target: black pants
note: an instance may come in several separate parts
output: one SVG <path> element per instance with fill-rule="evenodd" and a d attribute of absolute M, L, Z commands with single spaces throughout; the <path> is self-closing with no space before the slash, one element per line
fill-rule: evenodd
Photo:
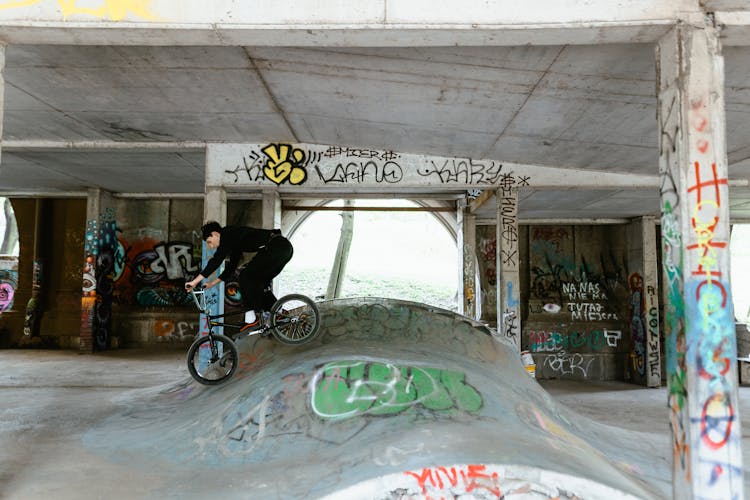
<path fill-rule="evenodd" d="M 239 285 L 244 305 L 247 310 L 253 310 L 257 312 L 264 310 L 268 311 L 277 300 L 270 288 L 270 283 L 282 270 L 292 257 L 294 249 L 288 239 L 282 236 L 277 236 L 270 239 L 268 244 L 256 253 L 252 260 L 244 267 L 239 276 Z"/>

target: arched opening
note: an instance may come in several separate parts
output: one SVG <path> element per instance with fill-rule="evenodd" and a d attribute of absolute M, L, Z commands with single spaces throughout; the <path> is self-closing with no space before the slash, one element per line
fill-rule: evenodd
<path fill-rule="evenodd" d="M 356 210 L 357 207 L 382 207 L 415 208 L 421 205 L 409 200 L 385 199 L 352 200 L 355 209 L 349 212 L 352 217 L 351 242 L 340 288 L 340 297 L 376 296 L 416 301 L 456 311 L 457 271 L 457 251 L 455 237 L 432 211 L 402 211 Z M 333 298 L 328 289 L 342 231 L 342 212 L 325 210 L 312 212 L 290 229 L 289 236 L 295 248 L 295 255 L 279 278 L 279 290 L 280 294 L 297 292 L 318 298 Z M 324 206 L 343 206 L 343 200 L 331 200 Z"/>
<path fill-rule="evenodd" d="M 2 205 L 2 212 L 0 215 L 0 314 L 11 309 L 14 301 L 15 292 L 18 286 L 18 258 L 20 249 L 18 228 L 13 208 L 10 199 L 4 197 L 0 197 L 0 205 Z"/>

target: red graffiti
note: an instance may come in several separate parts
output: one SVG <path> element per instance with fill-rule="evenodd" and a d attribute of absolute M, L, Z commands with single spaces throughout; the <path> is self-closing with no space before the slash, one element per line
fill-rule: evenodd
<path fill-rule="evenodd" d="M 423 495 L 428 495 L 428 487 L 432 490 L 443 490 L 447 488 L 455 488 L 461 484 L 467 494 L 479 489 L 484 490 L 498 498 L 502 498 L 503 494 L 499 486 L 499 478 L 496 472 L 489 474 L 485 472 L 486 465 L 468 465 L 464 468 L 462 467 L 457 470 L 455 466 L 448 469 L 444 467 L 428 468 L 423 469 L 419 473 L 408 471 L 404 473 L 411 476 L 417 480 Z"/>
<path fill-rule="evenodd" d="M 721 303 L 721 307 L 725 309 L 728 298 L 728 294 L 724 286 L 720 281 L 716 281 L 704 280 L 698 286 L 696 290 L 696 300 L 700 301 L 701 295 L 702 295 L 701 290 L 704 286 L 709 285 L 713 287 L 715 286 L 720 289 L 722 299 Z"/>
<path fill-rule="evenodd" d="M 734 410 L 732 405 L 724 393 L 712 395 L 706 402 L 703 408 L 701 420 L 701 434 L 704 444 L 715 450 L 723 447 L 728 441 L 731 434 L 734 417 Z"/>
<path fill-rule="evenodd" d="M 717 178 L 717 171 L 716 164 L 712 163 L 713 180 L 707 181 L 702 183 L 700 175 L 700 163 L 696 161 L 694 164 L 696 180 L 696 184 L 688 188 L 688 192 L 697 191 L 697 201 L 699 205 L 701 202 L 701 193 L 703 188 L 713 186 L 715 191 L 715 198 L 716 206 L 721 206 L 720 185 L 728 185 L 728 181 L 726 178 L 720 179 Z"/>

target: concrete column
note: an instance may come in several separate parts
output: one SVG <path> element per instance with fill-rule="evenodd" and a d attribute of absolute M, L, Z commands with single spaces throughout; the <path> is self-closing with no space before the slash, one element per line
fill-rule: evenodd
<path fill-rule="evenodd" d="M 209 221 L 216 221 L 223 226 L 226 224 L 227 214 L 227 203 L 226 192 L 223 188 L 211 187 L 207 186 L 204 202 L 204 222 Z M 207 291 L 206 298 L 210 314 L 215 315 L 224 314 L 224 308 L 225 284 L 221 283 Z M 202 243 L 202 263 L 201 267 L 204 267 L 215 252 L 215 250 L 209 250 L 204 240 Z M 206 317 L 202 314 L 200 317 L 200 335 L 204 335 L 208 333 Z M 222 264 L 213 275 L 219 275 L 223 269 Z M 223 333 L 223 328 L 220 327 L 214 330 L 215 333 Z"/>
<path fill-rule="evenodd" d="M 737 386 L 735 333 L 729 269 L 729 229 L 723 57 L 717 31 L 712 25 L 678 25 L 657 45 L 658 119 L 660 134 L 659 163 L 661 183 L 663 259 L 665 291 L 665 333 L 670 419 L 673 438 L 674 464 L 673 470 L 674 498 L 743 498 L 741 435 Z"/>
<path fill-rule="evenodd" d="M 661 387 L 661 361 L 659 299 L 658 272 L 656 230 L 656 222 L 654 217 L 642 217 L 641 221 L 643 248 L 643 272 L 644 310 L 646 322 L 647 340 L 646 349 L 647 375 L 646 386 L 656 388 Z"/>
<path fill-rule="evenodd" d="M 3 130 L 4 112 L 4 77 L 5 55 L 5 45 L 0 44 L 0 162 L 1 164 Z"/>
<path fill-rule="evenodd" d="M 474 319 L 477 317 L 476 299 L 476 217 L 470 211 L 464 199 L 458 203 L 457 212 L 457 236 L 458 266 L 459 271 L 458 280 L 458 312 Z"/>
<path fill-rule="evenodd" d="M 227 212 L 227 202 L 226 191 L 220 187 L 207 187 L 204 202 L 204 222 L 213 220 L 219 222 L 222 226 L 226 224 Z"/>
<path fill-rule="evenodd" d="M 107 349 L 113 346 L 112 331 L 112 312 L 114 260 L 117 240 L 116 235 L 116 223 L 113 198 L 110 193 L 97 188 L 92 188 L 88 190 L 83 274 L 81 324 L 79 335 L 79 347 L 81 352 L 89 353 Z"/>
<path fill-rule="evenodd" d="M 262 227 L 265 229 L 280 229 L 281 225 L 281 199 L 278 190 L 264 190 L 262 198 Z"/>
<path fill-rule="evenodd" d="M 518 190 L 513 188 L 501 188 L 496 191 L 497 219 L 497 293 L 498 333 L 514 343 L 520 352 L 521 341 L 520 286 L 519 269 L 518 218 Z"/>

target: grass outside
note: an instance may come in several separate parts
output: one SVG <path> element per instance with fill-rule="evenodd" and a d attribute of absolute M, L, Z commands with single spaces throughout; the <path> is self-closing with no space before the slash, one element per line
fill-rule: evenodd
<path fill-rule="evenodd" d="M 456 289 L 420 280 L 416 277 L 382 276 L 375 276 L 370 273 L 347 273 L 344 284 L 342 297 L 379 297 L 400 299 L 424 303 L 450 310 L 456 310 Z M 279 277 L 279 290 L 281 295 L 289 293 L 301 293 L 317 299 L 324 298 L 327 289 L 330 271 L 326 269 L 302 268 L 286 268 Z"/>

